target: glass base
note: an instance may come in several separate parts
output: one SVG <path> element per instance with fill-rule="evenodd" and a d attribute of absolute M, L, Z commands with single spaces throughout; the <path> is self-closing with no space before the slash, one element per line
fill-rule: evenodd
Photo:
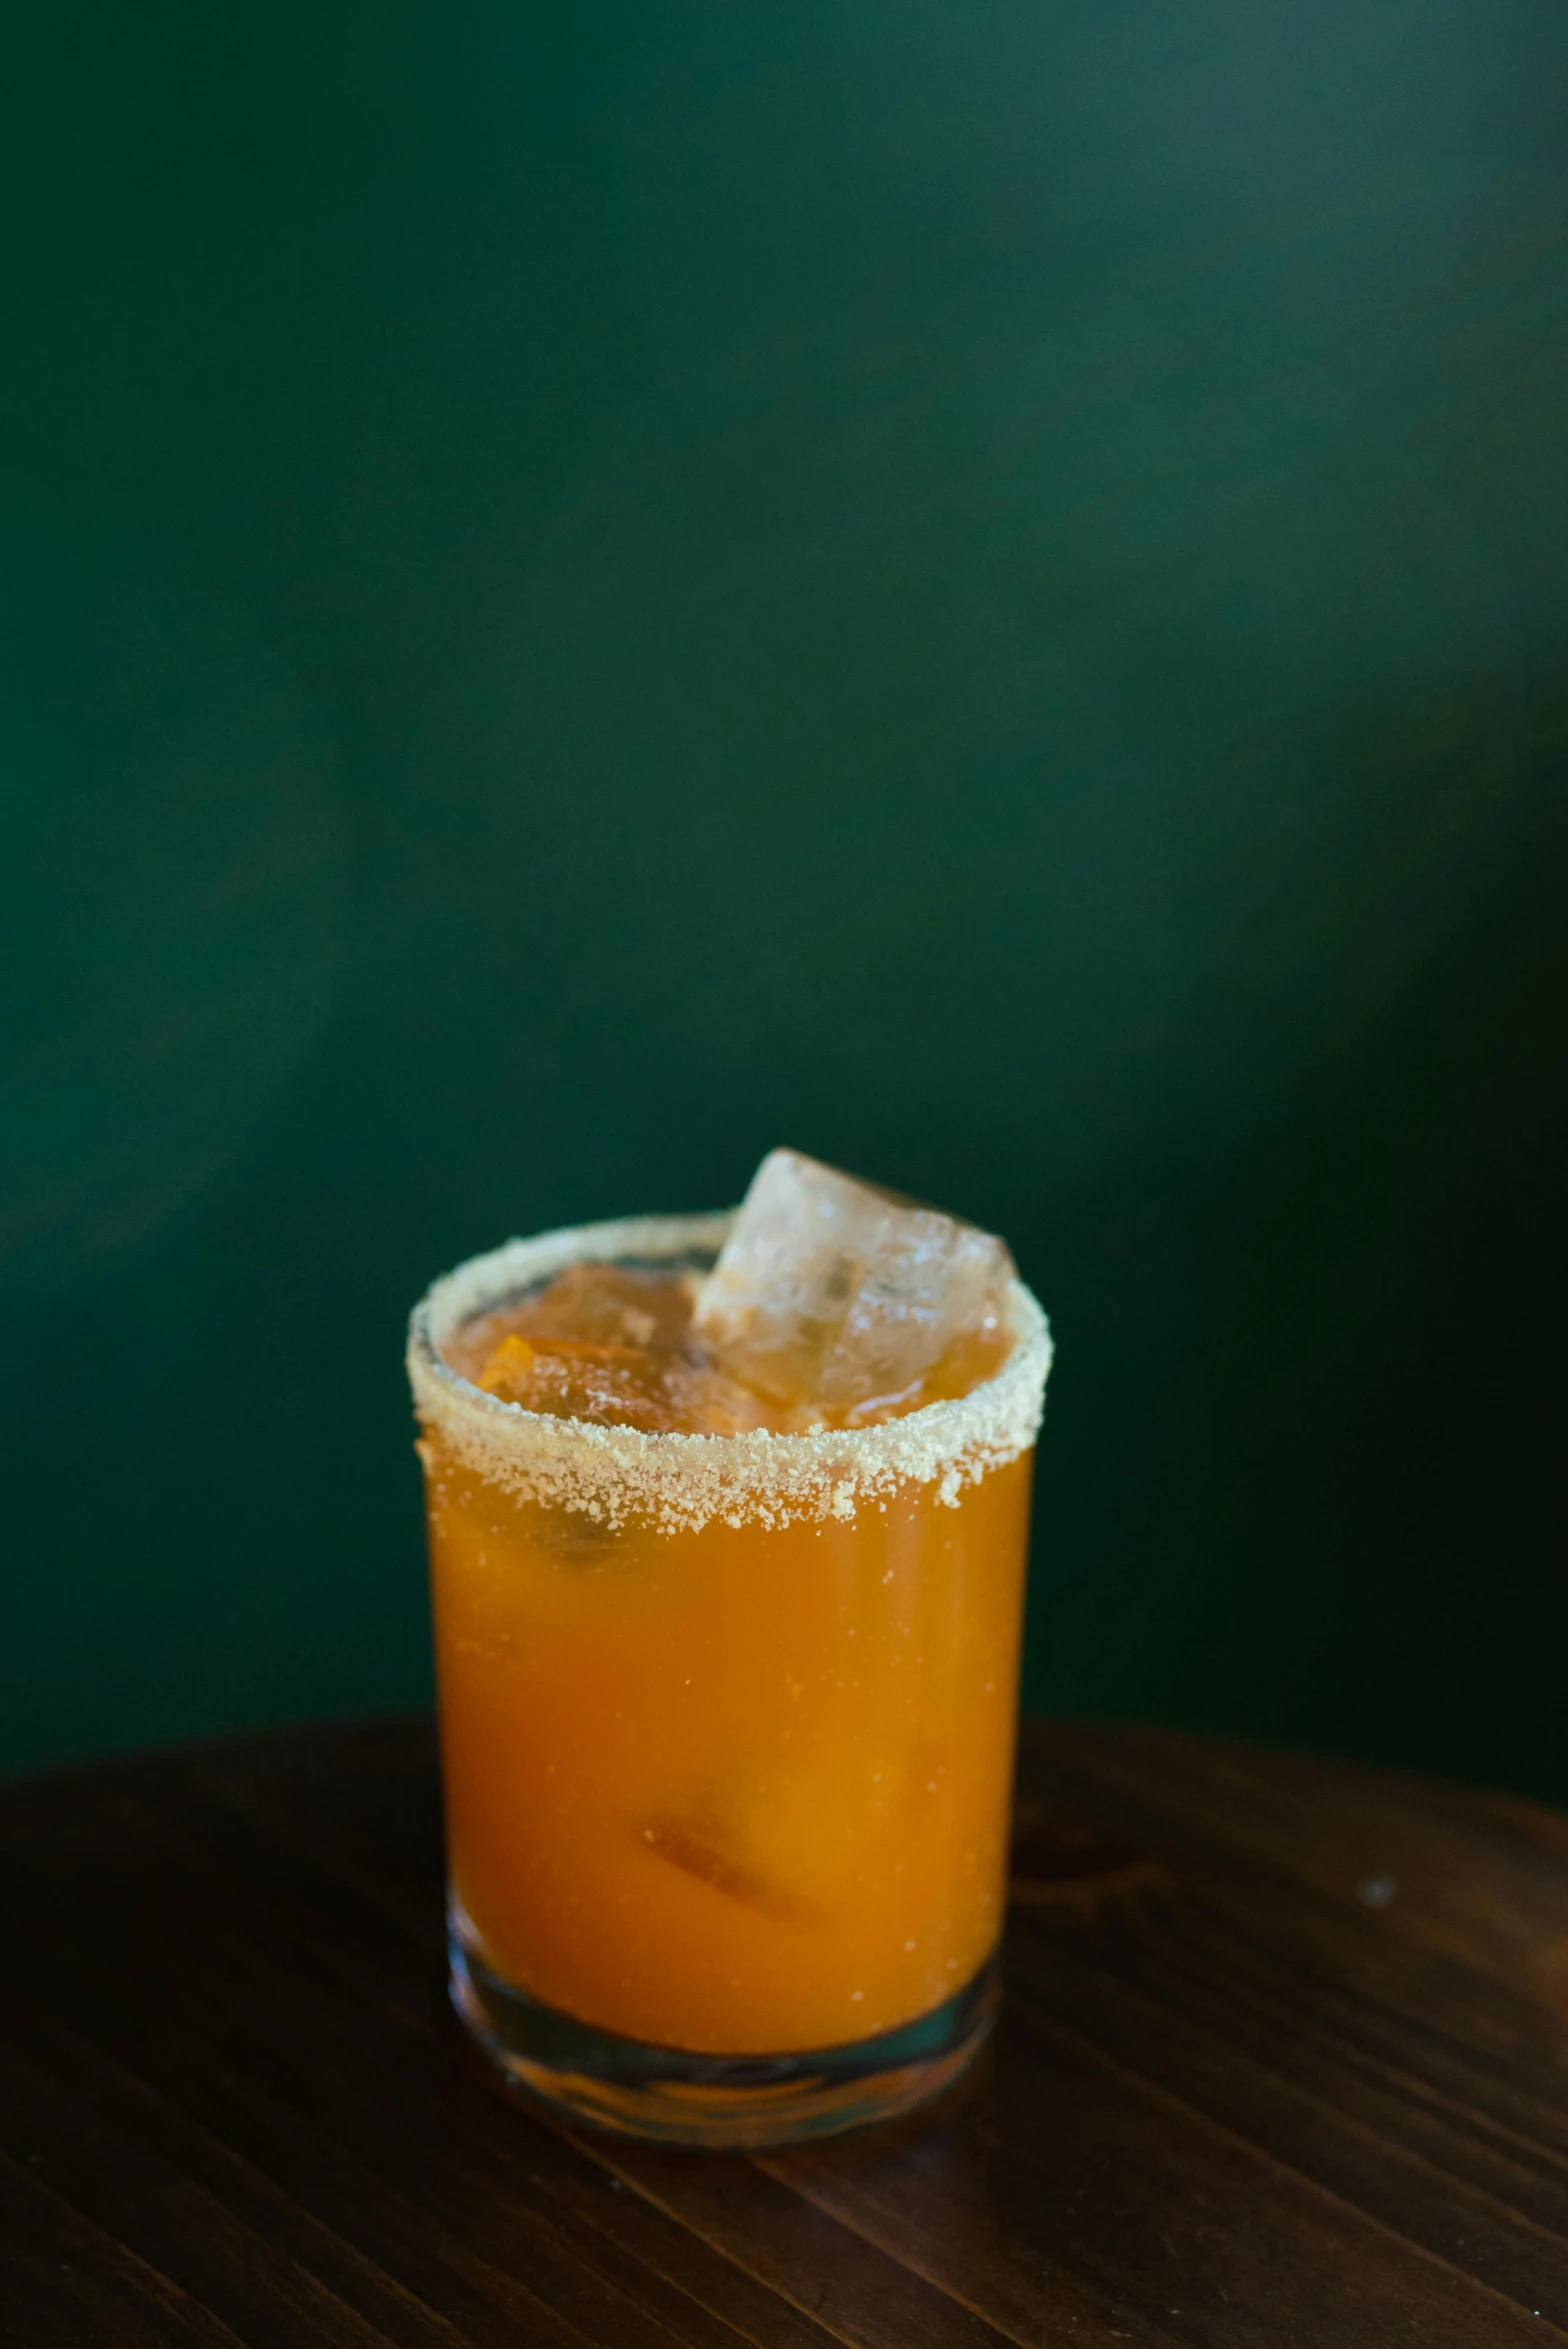
<path fill-rule="evenodd" d="M 998 2001 L 998 1967 L 995 1957 L 951 2000 L 904 2026 L 861 2041 L 817 2051 L 732 2057 L 690 2053 L 604 2032 L 536 2001 L 496 1975 L 481 1956 L 471 1923 L 455 1901 L 448 1920 L 452 2004 L 470 2033 L 507 2083 L 581 2123 L 646 2141 L 705 2148 L 761 2148 L 828 2136 L 900 2115 L 937 2094 L 964 2070 L 992 2027 Z"/>

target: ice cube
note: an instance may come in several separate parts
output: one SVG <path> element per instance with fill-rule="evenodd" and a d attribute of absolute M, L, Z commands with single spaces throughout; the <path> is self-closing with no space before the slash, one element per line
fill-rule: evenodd
<path fill-rule="evenodd" d="M 769 1416 L 756 1394 L 718 1368 L 669 1352 L 515 1334 L 504 1337 L 477 1375 L 476 1384 L 500 1399 L 546 1415 L 657 1432 L 731 1434 L 765 1425 Z"/>
<path fill-rule="evenodd" d="M 914 1783 L 910 1756 L 891 1744 L 853 1752 L 834 1751 L 788 1760 L 736 1757 L 682 1802 L 657 1813 L 642 1829 L 643 1840 L 659 1856 L 734 1900 L 777 1916 L 812 1916 L 833 1905 L 872 1860 L 892 1822 L 909 1811 Z"/>
<path fill-rule="evenodd" d="M 729 1371 L 778 1403 L 816 1401 L 833 1412 L 853 1412 L 908 1393 L 957 1343 L 1000 1333 L 1013 1261 L 1001 1240 L 942 1213 L 907 1202 L 792 1151 L 778 1148 L 763 1159 L 718 1260 L 698 1291 L 693 1326 Z"/>
<path fill-rule="evenodd" d="M 512 1313 L 515 1327 L 523 1336 L 580 1341 L 618 1347 L 679 1348 L 686 1339 L 692 1302 L 684 1276 L 671 1277 L 616 1264 L 586 1261 L 570 1266 L 556 1276 L 540 1294 Z"/>
<path fill-rule="evenodd" d="M 661 1430 L 681 1425 L 647 1356 L 638 1350 L 565 1341 L 525 1338 L 515 1333 L 506 1337 L 486 1364 L 477 1384 L 500 1399 L 552 1416 Z"/>

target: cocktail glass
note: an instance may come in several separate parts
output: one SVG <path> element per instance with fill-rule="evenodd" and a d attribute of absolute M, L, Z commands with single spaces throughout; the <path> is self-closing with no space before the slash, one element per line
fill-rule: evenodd
<path fill-rule="evenodd" d="M 1005 1874 L 1032 1455 L 1051 1350 L 1044 1315 L 1019 1282 L 1006 1298 L 1011 1350 L 997 1374 L 967 1395 L 871 1426 L 794 1435 L 655 1433 L 544 1416 L 480 1391 L 444 1352 L 465 1323 L 527 1296 L 569 1265 L 594 1260 L 668 1272 L 711 1265 L 728 1217 L 620 1221 L 513 1242 L 438 1281 L 414 1313 L 408 1354 L 426 1479 L 450 1888 L 450 1984 L 459 2016 L 508 2081 L 576 2117 L 636 2137 L 699 2145 L 764 2145 L 831 2133 L 912 2107 L 957 2076 L 993 2019 Z"/>

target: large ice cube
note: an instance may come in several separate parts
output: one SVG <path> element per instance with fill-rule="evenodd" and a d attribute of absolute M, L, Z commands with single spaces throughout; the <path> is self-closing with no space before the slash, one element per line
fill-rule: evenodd
<path fill-rule="evenodd" d="M 693 1325 L 728 1370 L 780 1403 L 815 1402 L 838 1414 L 906 1394 L 959 1342 L 999 1332 L 1013 1263 L 1001 1240 L 937 1211 L 911 1204 L 790 1150 L 777 1149 L 763 1159 L 716 1264 L 699 1289 Z"/>

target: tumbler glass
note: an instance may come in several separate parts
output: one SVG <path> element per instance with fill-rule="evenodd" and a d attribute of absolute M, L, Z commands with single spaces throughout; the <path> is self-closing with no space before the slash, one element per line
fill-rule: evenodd
<path fill-rule="evenodd" d="M 711 1265 L 729 1219 L 697 1216 L 615 1222 L 513 1242 L 438 1281 L 413 1315 L 408 1356 L 425 1467 L 448 1854 L 451 1986 L 458 2014 L 507 2080 L 581 2120 L 637 2137 L 697 2145 L 767 2145 L 834 2132 L 911 2107 L 958 2075 L 990 2027 L 1003 1911 L 1032 1456 L 1052 1349 L 1043 1313 L 1018 1282 L 1006 1301 L 1011 1349 L 997 1374 L 969 1393 L 872 1426 L 795 1435 L 654 1433 L 546 1416 L 483 1392 L 453 1368 L 445 1348 L 472 1319 L 526 1299 L 567 1266 L 597 1260 L 665 1272 Z"/>

